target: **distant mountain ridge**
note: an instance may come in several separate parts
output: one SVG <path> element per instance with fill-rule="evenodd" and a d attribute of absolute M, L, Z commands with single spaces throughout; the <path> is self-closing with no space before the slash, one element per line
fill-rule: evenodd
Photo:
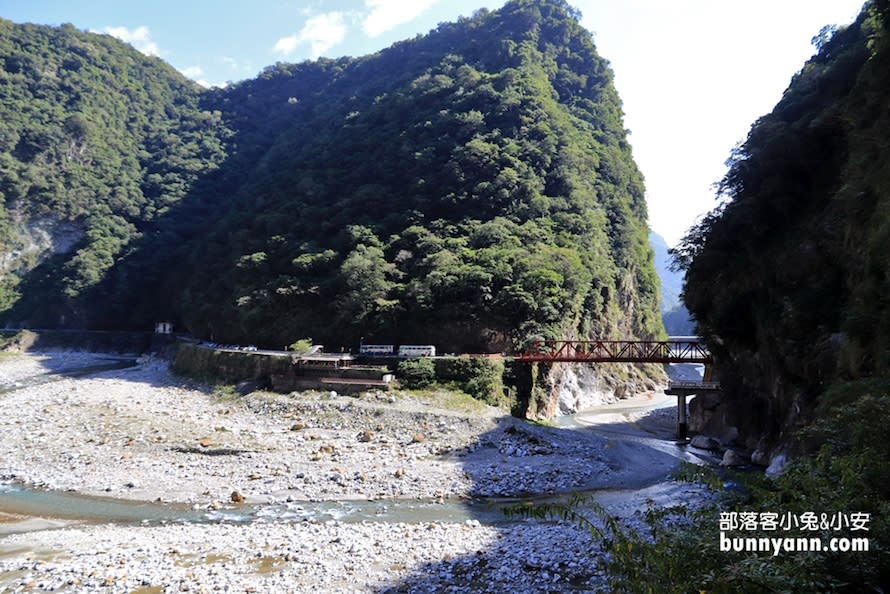
<path fill-rule="evenodd" d="M 367 57 L 272 65 L 256 78 L 223 89 L 201 90 L 156 58 L 147 58 L 107 36 L 2 21 L 1 75 L 13 100 L 0 137 L 0 167 L 9 174 L 4 187 L 4 251 L 35 254 L 6 264 L 1 317 L 6 323 L 101 328 L 147 328 L 161 318 L 202 337 L 279 346 L 308 335 L 327 344 L 357 344 L 361 338 L 391 342 L 433 342 L 448 350 L 512 350 L 539 336 L 656 336 L 662 332 L 657 305 L 657 279 L 648 242 L 643 182 L 630 153 L 612 74 L 574 10 L 562 0 L 513 0 L 497 11 L 483 11 Z M 26 109 L 11 117 L 19 101 L 40 106 L 42 117 Z"/>
<path fill-rule="evenodd" d="M 675 336 L 686 336 L 693 335 L 695 326 L 681 298 L 683 288 L 684 276 L 683 272 L 674 269 L 672 257 L 669 252 L 669 247 L 665 239 L 653 231 L 649 232 L 649 242 L 654 252 L 656 270 L 660 281 L 660 309 L 664 326 L 668 335 Z"/>
<path fill-rule="evenodd" d="M 672 309 L 681 302 L 680 297 L 682 291 L 683 273 L 671 269 L 672 260 L 669 251 L 669 247 L 665 239 L 655 231 L 650 231 L 648 237 L 654 253 L 656 271 L 659 277 L 661 290 L 660 297 L 660 308 L 663 313 Z"/>

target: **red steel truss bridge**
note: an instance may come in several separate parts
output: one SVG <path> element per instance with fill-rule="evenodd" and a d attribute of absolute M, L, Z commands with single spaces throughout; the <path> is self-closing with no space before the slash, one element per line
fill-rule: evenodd
<path fill-rule="evenodd" d="M 659 363 L 663 364 L 676 363 L 700 363 L 709 366 L 713 363 L 712 355 L 704 344 L 696 337 L 671 337 L 666 340 L 650 341 L 604 340 L 538 340 L 533 342 L 526 352 L 518 356 L 518 360 L 530 362 L 546 362 Z"/>

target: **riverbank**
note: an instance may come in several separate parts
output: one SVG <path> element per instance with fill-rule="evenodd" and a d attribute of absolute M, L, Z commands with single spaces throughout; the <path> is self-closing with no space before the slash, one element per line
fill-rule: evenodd
<path fill-rule="evenodd" d="M 25 355 L 0 359 L 0 376 L 24 385 L 0 395 L 0 478 L 46 489 L 140 501 L 158 501 L 207 510 L 238 510 L 238 506 L 323 501 L 381 501 L 424 500 L 446 504 L 494 496 L 517 496 L 607 487 L 635 487 L 665 480 L 677 460 L 638 444 L 619 444 L 590 432 L 533 425 L 510 418 L 502 411 L 443 392 L 404 393 L 366 392 L 359 395 L 251 393 L 245 396 L 192 383 L 172 375 L 164 361 L 144 359 L 134 367 L 29 386 L 26 380 L 34 369 L 64 368 L 74 354 L 54 353 L 40 359 Z M 46 590 L 66 586 L 90 591 L 156 592 L 233 587 L 257 591 L 437 591 L 444 584 L 462 585 L 465 591 L 531 591 L 597 587 L 595 544 L 589 534 L 565 524 L 529 523 L 486 525 L 471 519 L 463 522 L 281 521 L 273 516 L 245 524 L 221 518 L 216 523 L 100 526 L 76 523 L 66 528 L 6 535 L 0 539 L 0 588 Z"/>
<path fill-rule="evenodd" d="M 660 479 L 668 473 L 674 461 L 668 456 L 656 457 L 644 468 L 622 466 L 603 438 L 595 434 L 527 424 L 471 399 L 462 400 L 457 411 L 451 393 L 366 392 L 355 397 L 313 392 L 287 394 L 218 392 L 171 375 L 165 361 L 147 359 L 135 367 L 19 388 L 0 396 L 0 478 L 42 488 L 147 501 L 182 502 L 203 506 L 229 504 L 235 491 L 249 504 L 287 501 L 401 498 L 440 499 L 527 495 L 605 487 L 630 487 Z M 65 369 L 67 357 L 82 356 L 58 353 L 40 364 Z M 5 359 L 0 367 L 34 366 L 26 359 Z"/>

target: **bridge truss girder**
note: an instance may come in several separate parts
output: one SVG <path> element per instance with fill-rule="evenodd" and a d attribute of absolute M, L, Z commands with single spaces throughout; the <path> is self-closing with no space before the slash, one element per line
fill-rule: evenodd
<path fill-rule="evenodd" d="M 535 340 L 526 352 L 518 356 L 518 360 L 530 362 L 573 362 L 658 363 L 664 364 L 677 363 L 700 363 L 709 366 L 714 361 L 707 348 L 699 340 L 676 339 L 657 341 L 598 340 L 593 341 L 581 340 Z"/>

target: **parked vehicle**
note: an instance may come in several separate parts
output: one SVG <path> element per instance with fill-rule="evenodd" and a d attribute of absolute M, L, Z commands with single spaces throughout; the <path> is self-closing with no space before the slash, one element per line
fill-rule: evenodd
<path fill-rule="evenodd" d="M 395 348 L 394 345 L 364 344 L 362 344 L 360 348 L 360 354 L 368 356 L 393 356 L 395 352 Z"/>
<path fill-rule="evenodd" d="M 376 357 L 389 357 L 396 356 L 404 358 L 427 357 L 436 357 L 436 348 L 432 345 L 400 345 L 396 351 L 395 345 L 388 344 L 362 344 L 359 351 L 361 355 Z"/>
<path fill-rule="evenodd" d="M 413 357 L 436 357 L 436 350 L 434 345 L 400 345 L 397 356 L 410 358 Z"/>

